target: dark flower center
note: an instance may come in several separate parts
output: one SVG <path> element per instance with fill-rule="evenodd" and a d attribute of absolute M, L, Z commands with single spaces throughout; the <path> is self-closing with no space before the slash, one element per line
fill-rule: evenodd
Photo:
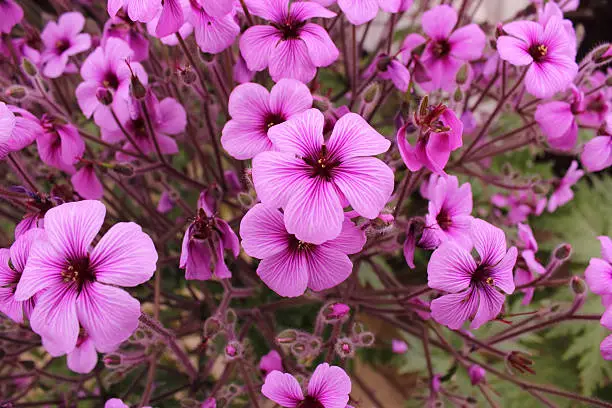
<path fill-rule="evenodd" d="M 215 227 L 215 222 L 214 217 L 208 217 L 203 209 L 199 209 L 198 214 L 193 224 L 193 228 L 191 234 L 191 238 L 201 240 L 205 240 L 209 239 L 212 235 L 213 231 Z"/>
<path fill-rule="evenodd" d="M 305 399 L 298 404 L 298 408 L 324 408 L 324 405 L 320 402 L 314 397 L 310 396 L 306 396 Z"/>
<path fill-rule="evenodd" d="M 486 284 L 493 287 L 495 283 L 493 278 L 490 275 L 490 268 L 486 265 L 479 265 L 476 269 L 472 275 L 471 280 L 471 284 L 475 286 Z"/>
<path fill-rule="evenodd" d="M 119 85 L 119 80 L 117 76 L 114 72 L 108 71 L 110 72 L 107 72 L 102 83 L 103 86 L 107 88 L 111 88 L 112 89 L 117 90 Z"/>
<path fill-rule="evenodd" d="M 286 121 L 286 119 L 283 114 L 277 113 L 273 113 L 269 112 L 266 116 L 264 120 L 264 131 L 266 134 L 268 130 L 273 126 L 277 125 Z"/>
<path fill-rule="evenodd" d="M 61 274 L 63 282 L 69 284 L 73 283 L 77 285 L 79 292 L 86 283 L 95 281 L 95 274 L 90 264 L 90 260 L 88 256 L 72 260 L 68 260 Z"/>
<path fill-rule="evenodd" d="M 447 56 L 450 52 L 451 47 L 450 46 L 449 42 L 445 39 L 441 40 L 439 40 L 432 44 L 432 53 L 437 57 L 442 57 Z"/>
<path fill-rule="evenodd" d="M 67 39 L 61 39 L 56 42 L 55 46 L 58 53 L 58 54 L 62 54 L 64 52 L 68 49 L 69 49 L 71 45 L 69 40 Z"/>
<path fill-rule="evenodd" d="M 328 151 L 326 145 L 322 145 L 319 154 L 308 157 L 303 158 L 305 163 L 312 167 L 311 172 L 311 178 L 320 177 L 328 181 L 332 179 L 333 174 L 333 170 L 340 165 L 340 161 L 338 159 L 331 156 Z"/>
<path fill-rule="evenodd" d="M 548 48 L 549 47 L 544 44 L 535 44 L 530 47 L 528 51 L 531 56 L 534 60 L 534 61 L 539 62 L 541 61 L 547 56 L 548 52 Z"/>
<path fill-rule="evenodd" d="M 316 245 L 299 240 L 293 235 L 289 235 L 289 250 L 292 252 L 309 252 L 313 251 L 316 247 Z"/>
<path fill-rule="evenodd" d="M 452 224 L 452 219 L 450 215 L 447 211 L 446 209 L 442 208 L 436 218 L 437 223 L 442 230 L 447 231 L 450 227 Z"/>
<path fill-rule="evenodd" d="M 290 16 L 285 22 L 281 23 L 272 23 L 272 25 L 280 31 L 282 35 L 282 40 L 297 39 L 300 37 L 301 31 L 306 23 L 305 21 L 294 21 Z"/>
<path fill-rule="evenodd" d="M 145 122 L 142 118 L 138 118 L 134 120 L 132 120 L 132 126 L 134 130 L 135 136 L 139 139 L 147 139 L 148 135 L 146 129 Z"/>
<path fill-rule="evenodd" d="M 601 97 L 597 97 L 597 98 L 589 102 L 586 108 L 587 112 L 588 111 L 599 113 L 603 113 L 605 112 L 606 104 L 603 102 Z"/>

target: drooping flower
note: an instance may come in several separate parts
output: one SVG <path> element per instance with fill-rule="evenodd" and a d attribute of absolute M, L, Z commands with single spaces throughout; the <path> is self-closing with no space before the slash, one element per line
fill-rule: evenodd
<path fill-rule="evenodd" d="M 141 25 L 130 20 L 122 14 L 120 14 L 115 17 L 108 19 L 104 25 L 103 34 L 101 42 L 101 46 L 104 47 L 109 38 L 118 38 L 126 42 L 133 52 L 133 54 L 129 61 L 135 62 L 139 62 L 147 59 L 149 51 L 149 42 L 142 30 Z"/>
<path fill-rule="evenodd" d="M 572 96 L 571 101 L 553 101 L 541 104 L 537 106 L 534 118 L 547 138 L 549 145 L 554 148 L 559 150 L 568 151 L 574 148 L 578 137 L 578 124 L 576 118 L 584 109 L 584 94 L 571 84 Z"/>
<path fill-rule="evenodd" d="M 229 250 L 235 258 L 240 253 L 240 245 L 236 235 L 227 222 L 216 215 L 215 203 L 209 191 L 205 191 L 200 194 L 198 201 L 198 211 L 195 219 L 186 230 L 182 243 L 182 249 L 180 257 L 180 268 L 185 270 L 185 278 L 189 280 L 210 280 L 214 274 L 218 279 L 226 279 L 232 276 L 224 261 L 224 250 Z"/>
<path fill-rule="evenodd" d="M 472 364 L 468 369 L 468 373 L 470 380 L 471 384 L 474 385 L 480 384 L 485 378 L 486 374 L 486 370 L 479 365 L 475 364 Z"/>
<path fill-rule="evenodd" d="M 348 219 L 344 219 L 341 232 L 334 240 L 316 244 L 301 240 L 287 231 L 286 224 L 287 214 L 282 214 L 278 209 L 257 203 L 242 219 L 240 227 L 243 248 L 248 255 L 262 260 L 257 269 L 257 274 L 265 284 L 281 296 L 293 297 L 302 295 L 307 288 L 318 291 L 334 287 L 348 278 L 352 271 L 353 265 L 347 254 L 359 253 L 365 243 L 365 234 Z"/>
<path fill-rule="evenodd" d="M 137 22 L 148 22 L 157 14 L 162 7 L 162 2 L 159 0 L 108 0 L 107 5 L 107 11 L 111 17 L 115 17 L 120 9 L 123 7 L 131 20 Z"/>
<path fill-rule="evenodd" d="M 91 164 L 86 164 L 79 169 L 76 173 L 71 176 L 71 182 L 76 192 L 85 199 L 94 200 L 98 200 L 102 198 L 104 193 L 103 186 L 96 174 L 95 166 Z"/>
<path fill-rule="evenodd" d="M 229 99 L 229 112 L 232 118 L 223 128 L 221 142 L 224 148 L 234 157 L 240 160 L 251 159 L 261 152 L 274 150 L 273 144 L 267 134 L 271 128 L 312 107 L 313 98 L 307 86 L 297 80 L 289 79 L 281 79 L 269 92 L 261 85 L 254 83 L 243 84 L 236 87 L 232 92 Z"/>
<path fill-rule="evenodd" d="M 612 166 L 612 129 L 608 124 L 605 130 L 585 144 L 580 158 L 583 165 L 588 171 L 593 172 L 602 170 Z"/>
<path fill-rule="evenodd" d="M 152 239 L 133 223 L 119 223 L 114 225 L 99 241 L 92 250 L 91 246 L 104 221 L 106 210 L 102 202 L 89 200 L 60 205 L 47 211 L 44 221 L 44 234 L 31 249 L 29 258 L 15 293 L 15 300 L 24 301 L 37 294 L 37 301 L 30 320 L 32 329 L 42 337 L 43 346 L 53 357 L 72 352 L 77 344 L 80 326 L 84 328 L 97 350 L 104 352 L 112 350 L 131 335 L 137 327 L 141 312 L 139 302 L 117 286 L 133 287 L 149 280 L 156 268 L 157 254 Z"/>
<path fill-rule="evenodd" d="M 380 79 L 391 80 L 397 89 L 403 92 L 407 92 L 410 81 L 410 73 L 407 67 L 396 58 L 385 54 L 378 54 L 368 68 L 363 72 L 363 77 L 368 78 L 376 74 Z"/>
<path fill-rule="evenodd" d="M 472 218 L 471 214 L 473 205 L 471 186 L 468 182 L 459 186 L 457 177 L 452 176 L 437 178 L 433 187 L 433 193 L 428 206 L 429 211 L 425 219 L 426 224 L 423 233 L 423 240 L 430 242 L 436 242 L 436 246 L 449 240 L 453 240 L 462 246 L 467 248 L 472 246 L 470 235 Z"/>
<path fill-rule="evenodd" d="M 36 136 L 36 140 L 40 158 L 44 163 L 64 171 L 69 174 L 75 173 L 74 165 L 82 156 L 85 150 L 85 143 L 80 136 L 78 131 L 71 123 L 65 123 L 60 119 L 43 114 L 41 121 L 42 132 Z"/>
<path fill-rule="evenodd" d="M 2 0 L 0 3 L 0 14 L 2 17 L 0 20 L 0 33 L 9 34 L 14 26 L 20 22 L 23 18 L 24 13 L 20 5 L 13 0 Z"/>
<path fill-rule="evenodd" d="M 128 66 L 129 59 L 133 57 L 133 52 L 127 43 L 119 38 L 111 37 L 106 42 L 105 47 L 97 47 L 87 58 L 81 68 L 81 75 L 85 81 L 76 88 L 77 100 L 82 111 L 88 118 L 94 115 L 95 122 L 100 126 L 114 123 L 110 108 L 114 110 L 116 114 L 124 108 L 129 96 L 131 73 L 133 71 L 143 85 L 147 83 L 147 75 L 140 63 L 130 62 Z M 108 89 L 114 98 L 111 106 L 105 106 L 99 101 L 96 95 L 99 88 Z"/>
<path fill-rule="evenodd" d="M 115 127 L 113 123 L 101 125 L 102 132 L 102 139 L 110 143 L 123 142 L 123 149 L 133 153 L 142 152 L 145 156 L 156 150 L 155 143 L 156 141 L 162 154 L 177 154 L 179 149 L 176 140 L 169 135 L 177 135 L 185 130 L 187 122 L 186 112 L 181 104 L 173 98 L 167 97 L 160 102 L 149 87 L 144 100 L 148 115 L 156 140 L 152 140 L 147 129 L 147 118 L 138 100 L 130 98 L 123 108 L 115 111 L 123 129 Z M 120 161 L 131 161 L 135 157 L 118 151 L 115 158 Z M 129 134 L 136 146 L 132 145 L 131 141 L 125 139 L 124 129 Z"/>
<path fill-rule="evenodd" d="M 386 12 L 395 13 L 407 11 L 411 6 L 414 0 L 338 0 L 338 4 L 343 13 L 346 15 L 348 21 L 355 25 L 360 25 L 365 23 L 374 19 L 378 13 L 379 8 Z M 333 1 L 328 4 L 322 4 L 326 6 L 330 5 Z M 320 3 L 322 1 L 316 1 Z"/>
<path fill-rule="evenodd" d="M 411 129 L 411 124 L 407 123 L 398 130 L 397 137 L 397 143 L 402 159 L 410 171 L 419 171 L 423 166 L 438 174 L 445 174 L 444 169 L 450 157 L 450 153 L 463 145 L 462 137 L 463 125 L 452 110 L 441 104 L 436 106 L 430 106 L 423 112 L 415 116 L 415 124 L 419 130 L 414 148 L 406 139 L 407 129 Z"/>
<path fill-rule="evenodd" d="M 499 315 L 504 301 L 504 295 L 499 292 L 498 288 L 509 294 L 513 293 L 515 287 L 512 272 L 517 256 L 517 249 L 513 247 L 506 251 L 505 235 L 502 230 L 480 219 L 473 219 L 471 235 L 475 248 L 481 259 L 476 263 L 470 252 L 453 241 L 444 242 L 433 254 L 428 265 L 428 287 L 450 293 L 433 300 L 431 304 L 432 317 L 439 323 L 443 324 L 454 330 L 460 329 L 466 320 L 471 320 L 470 328 L 475 329 Z"/>
<path fill-rule="evenodd" d="M 0 102 L 0 144 L 3 144 L 9 141 L 16 124 L 16 120 L 15 116 L 7 106 L 4 102 Z"/>
<path fill-rule="evenodd" d="M 518 247 L 521 252 L 517 262 L 515 274 L 515 284 L 518 286 L 530 283 L 536 275 L 544 274 L 546 269 L 536 258 L 536 254 L 538 250 L 537 242 L 529 225 L 518 222 Z M 520 290 L 525 294 L 522 301 L 522 305 L 528 305 L 532 300 L 535 290 L 532 286 Z"/>
<path fill-rule="evenodd" d="M 344 220 L 343 208 L 350 204 L 359 215 L 371 219 L 376 218 L 389 199 L 394 187 L 393 171 L 381 160 L 369 156 L 382 153 L 388 150 L 390 142 L 377 132 L 359 115 L 352 113 L 345 114 L 336 123 L 329 140 L 323 139 L 324 115 L 316 109 L 310 109 L 269 130 L 268 136 L 279 151 L 262 152 L 253 159 L 252 175 L 256 191 L 262 202 L 271 207 L 283 207 L 286 229 L 299 240 L 317 245 L 335 238 L 340 234 Z"/>
<path fill-rule="evenodd" d="M 393 353 L 399 354 L 403 354 L 407 352 L 408 350 L 408 345 L 405 341 L 397 339 L 392 339 L 392 349 Z"/>
<path fill-rule="evenodd" d="M 606 236 L 599 236 L 598 238 L 601 244 L 601 258 L 592 258 L 590 261 L 588 266 L 585 271 L 585 279 L 591 291 L 592 292 L 598 295 L 612 295 L 612 240 Z"/>
<path fill-rule="evenodd" d="M 15 291 L 18 283 L 21 277 L 30 254 L 31 246 L 42 236 L 42 230 L 37 228 L 29 231 L 19 236 L 8 250 L 4 248 L 0 249 L 0 311 L 6 315 L 15 322 L 20 323 L 24 322 L 24 317 L 29 319 L 34 308 L 35 302 L 35 297 L 24 301 L 19 301 L 15 299 Z"/>
<path fill-rule="evenodd" d="M 557 92 L 564 91 L 568 87 L 576 75 L 578 68 L 576 63 L 568 54 L 568 50 L 572 47 L 560 19 L 554 17 L 549 19 L 544 27 L 538 23 L 530 21 L 515 21 L 504 25 L 503 29 L 508 35 L 501 35 L 497 41 L 497 48 L 501 58 L 517 66 L 528 66 L 525 78 L 525 86 L 527 91 L 538 98 L 548 98 Z"/>
<path fill-rule="evenodd" d="M 276 350 L 273 350 L 261 358 L 259 365 L 259 368 L 265 376 L 273 371 L 283 371 L 282 359 L 280 355 Z"/>
<path fill-rule="evenodd" d="M 337 15 L 314 2 L 293 2 L 289 5 L 289 0 L 270 1 L 266 0 L 247 0 L 248 8 L 254 14 L 272 22 L 269 26 L 258 25 L 248 28 L 243 34 L 240 40 L 240 50 L 250 71 L 261 71 L 268 67 L 272 79 L 276 82 L 283 78 L 293 78 L 305 83 L 311 81 L 316 74 L 317 67 L 324 67 L 332 64 L 338 58 L 339 52 L 325 29 L 318 25 L 306 21 L 314 17 L 330 18 Z"/>
<path fill-rule="evenodd" d="M 194 28 L 196 42 L 202 52 L 215 54 L 220 52 L 231 46 L 240 32 L 240 28 L 235 19 L 235 12 L 232 2 L 227 0 L 191 0 L 189 9 L 186 15 L 186 19 Z M 219 14 L 224 10 L 218 10 L 215 8 L 222 8 L 226 3 L 230 8 L 223 14 Z M 212 15 L 210 8 L 214 9 Z"/>
<path fill-rule="evenodd" d="M 42 131 L 40 122 L 36 117 L 26 110 L 10 105 L 5 105 L 0 102 L 0 110 L 2 110 L 2 106 L 6 106 L 9 112 L 0 113 L 0 127 L 2 134 L 0 137 L 0 160 L 3 160 L 9 153 L 18 151 L 30 145 Z M 11 130 L 7 139 L 6 135 L 10 128 Z"/>
<path fill-rule="evenodd" d="M 549 212 L 554 212 L 559 207 L 564 205 L 573 199 L 574 195 L 571 188 L 584 174 L 584 170 L 578 170 L 578 163 L 574 159 L 563 178 L 556 183 L 554 191 L 548 200 L 547 208 Z"/>
<path fill-rule="evenodd" d="M 85 33 L 81 33 L 85 24 L 85 18 L 80 12 L 69 12 L 61 15 L 57 22 L 51 21 L 47 24 L 41 34 L 41 38 L 45 46 L 41 61 L 44 65 L 43 70 L 44 75 L 51 78 L 57 78 L 63 74 L 69 62 L 70 57 L 78 54 L 87 50 L 91 47 L 91 36 Z"/>
<path fill-rule="evenodd" d="M 422 82 L 421 86 L 428 91 L 443 89 L 449 91 L 454 90 L 456 75 L 462 65 L 467 62 L 479 59 L 482 55 L 486 40 L 484 32 L 475 24 L 470 24 L 454 30 L 458 20 L 457 12 L 449 5 L 439 5 L 423 13 L 422 20 L 422 26 L 429 39 L 421 57 L 420 61 L 426 68 L 430 81 Z"/>
<path fill-rule="evenodd" d="M 288 373 L 283 373 L 279 371 L 274 371 L 267 375 L 261 390 L 262 394 L 282 407 L 294 408 L 301 407 L 345 408 L 349 400 L 349 396 L 351 389 L 351 382 L 349 377 L 342 368 L 335 366 L 331 366 L 326 363 L 319 364 L 308 382 L 307 390 L 305 395 L 295 377 Z"/>

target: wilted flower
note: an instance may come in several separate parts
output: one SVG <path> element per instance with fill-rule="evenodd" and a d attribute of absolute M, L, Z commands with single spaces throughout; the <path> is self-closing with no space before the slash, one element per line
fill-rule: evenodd
<path fill-rule="evenodd" d="M 40 123 L 42 132 L 36 136 L 36 140 L 39 153 L 41 160 L 47 164 L 64 171 L 69 174 L 75 173 L 74 165 L 82 156 L 85 150 L 85 143 L 81 138 L 76 128 L 71 124 L 65 123 L 60 119 L 49 116 L 45 114 L 41 119 Z"/>

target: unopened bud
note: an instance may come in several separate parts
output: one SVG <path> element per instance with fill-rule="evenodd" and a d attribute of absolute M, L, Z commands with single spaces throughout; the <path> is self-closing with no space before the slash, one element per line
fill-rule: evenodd
<path fill-rule="evenodd" d="M 466 83 L 468 76 L 468 64 L 463 64 L 459 70 L 456 75 L 456 80 L 457 84 L 462 85 Z"/>
<path fill-rule="evenodd" d="M 18 101 L 23 99 L 27 96 L 27 92 L 25 88 L 21 86 L 17 85 L 13 85 L 8 87 L 5 91 L 5 95 L 10 98 Z"/>
<path fill-rule="evenodd" d="M 612 76 L 610 76 L 606 78 L 605 82 L 606 86 L 612 86 Z"/>
<path fill-rule="evenodd" d="M 341 303 L 333 303 L 324 308 L 323 315 L 328 319 L 340 319 L 344 317 L 350 313 L 350 308 L 348 305 Z"/>
<path fill-rule="evenodd" d="M 468 369 L 468 374 L 472 385 L 476 385 L 482 382 L 484 379 L 486 375 L 486 370 L 480 366 L 475 364 L 471 365 Z"/>
<path fill-rule="evenodd" d="M 197 80 L 197 74 L 196 74 L 191 66 L 186 66 L 184 69 L 179 71 L 179 74 L 181 79 L 184 84 L 189 85 L 193 83 Z"/>
<path fill-rule="evenodd" d="M 28 76 L 33 77 L 37 75 L 38 74 L 38 70 L 34 64 L 27 58 L 23 58 L 22 60 L 22 64 L 21 65 L 23 70 Z"/>
<path fill-rule="evenodd" d="M 426 95 L 421 99 L 420 103 L 418 111 L 419 111 L 419 115 L 420 117 L 424 117 L 427 115 L 428 111 L 428 95 Z"/>
<path fill-rule="evenodd" d="M 210 317 L 205 321 L 204 326 L 204 333 L 205 337 L 210 337 L 214 336 L 222 330 L 223 326 L 223 325 L 219 319 L 215 317 Z"/>
<path fill-rule="evenodd" d="M 237 316 L 236 312 L 232 309 L 228 309 L 226 312 L 225 318 L 225 322 L 230 325 L 234 325 L 237 320 Z"/>
<path fill-rule="evenodd" d="M 353 357 L 355 353 L 355 348 L 351 340 L 346 337 L 338 339 L 334 347 L 336 352 L 340 358 L 344 359 Z"/>
<path fill-rule="evenodd" d="M 297 339 L 298 335 L 297 331 L 296 331 L 292 329 L 288 329 L 283 331 L 277 336 L 276 341 L 279 344 L 290 344 L 294 343 Z"/>
<path fill-rule="evenodd" d="M 253 197 L 249 194 L 244 192 L 240 192 L 237 196 L 238 201 L 243 208 L 250 208 L 254 205 L 254 201 Z"/>
<path fill-rule="evenodd" d="M 573 292 L 578 295 L 584 294 L 587 290 L 585 282 L 583 279 L 577 276 L 573 276 L 570 282 L 570 285 Z"/>
<path fill-rule="evenodd" d="M 140 80 L 137 75 L 132 74 L 130 82 L 130 91 L 132 96 L 136 99 L 140 100 L 144 98 L 145 98 L 147 90 Z"/>
<path fill-rule="evenodd" d="M 609 44 L 602 44 L 593 50 L 591 54 L 592 61 L 597 64 L 601 63 L 612 57 L 612 46 Z"/>
<path fill-rule="evenodd" d="M 359 335 L 359 344 L 364 347 L 370 347 L 374 344 L 375 340 L 375 335 L 371 332 L 364 332 Z"/>
<path fill-rule="evenodd" d="M 370 85 L 369 85 L 364 94 L 363 98 L 366 103 L 371 103 L 375 101 L 379 93 L 380 89 L 378 83 L 374 83 Z"/>
<path fill-rule="evenodd" d="M 242 355 L 243 348 L 242 344 L 238 341 L 232 340 L 226 345 L 225 350 L 225 354 L 227 358 L 232 359 L 238 358 Z"/>
<path fill-rule="evenodd" d="M 110 90 L 106 88 L 101 87 L 96 90 L 96 97 L 99 102 L 103 105 L 108 106 L 112 104 L 113 102 L 113 95 Z"/>
<path fill-rule="evenodd" d="M 114 369 L 120 367 L 122 362 L 121 356 L 119 354 L 115 353 L 110 353 L 112 354 L 106 354 L 103 358 L 102 360 L 105 366 L 110 369 Z"/>
<path fill-rule="evenodd" d="M 535 183 L 532 187 L 533 192 L 539 195 L 546 195 L 550 190 L 550 185 L 547 183 L 537 182 L 539 183 Z"/>
<path fill-rule="evenodd" d="M 495 30 L 495 37 L 496 39 L 500 37 L 501 36 L 506 35 L 506 34 L 503 28 L 503 24 L 502 23 L 498 23 Z"/>
<path fill-rule="evenodd" d="M 566 261 L 570 257 L 572 252 L 572 248 L 570 244 L 564 243 L 566 244 L 562 244 L 556 248 L 555 249 L 553 253 L 554 258 L 559 261 Z"/>
<path fill-rule="evenodd" d="M 113 165 L 112 170 L 121 175 L 125 176 L 130 177 L 134 175 L 134 170 L 133 166 L 127 163 L 118 163 Z"/>
<path fill-rule="evenodd" d="M 463 93 L 462 91 L 458 86 L 453 95 L 453 100 L 456 102 L 460 102 L 463 98 Z"/>

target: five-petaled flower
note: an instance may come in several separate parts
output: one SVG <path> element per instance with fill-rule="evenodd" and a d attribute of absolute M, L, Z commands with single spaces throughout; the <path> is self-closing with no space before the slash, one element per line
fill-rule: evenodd
<path fill-rule="evenodd" d="M 69 62 L 70 57 L 87 50 L 91 47 L 91 35 L 81 32 L 85 24 L 85 18 L 80 12 L 70 12 L 62 14 L 59 18 L 57 23 L 53 21 L 49 22 L 41 34 L 41 38 L 46 48 L 41 55 L 44 66 L 43 71 L 44 75 L 51 78 L 56 78 L 62 75 L 65 71 Z"/>

